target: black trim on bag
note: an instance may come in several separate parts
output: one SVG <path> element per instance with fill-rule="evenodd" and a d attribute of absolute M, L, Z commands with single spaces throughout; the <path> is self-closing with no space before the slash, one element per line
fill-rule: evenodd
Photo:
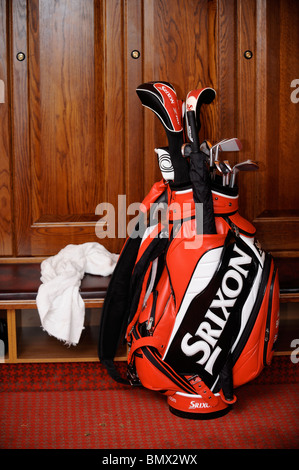
<path fill-rule="evenodd" d="M 225 218 L 227 216 L 231 216 L 236 214 L 237 212 L 238 214 L 238 208 L 237 210 L 227 213 L 228 212 L 220 213 L 215 213 L 215 217 L 220 217 Z"/>
<path fill-rule="evenodd" d="M 126 314 L 128 306 L 128 295 L 131 276 L 135 263 L 141 241 L 141 238 L 129 238 L 126 242 L 111 278 L 104 302 L 100 323 L 98 350 L 98 354 L 100 361 L 107 360 L 113 360 L 115 356 L 123 328 L 124 322 L 126 322 Z"/>
<path fill-rule="evenodd" d="M 155 237 L 149 245 L 139 260 L 135 265 L 133 274 L 130 282 L 129 309 L 127 324 L 131 322 L 137 310 L 140 298 L 140 294 L 142 289 L 143 284 L 145 275 L 152 261 L 162 255 L 163 257 L 169 239 L 165 238 Z"/>
<path fill-rule="evenodd" d="M 218 381 L 220 372 L 226 360 L 225 351 L 229 352 L 233 343 L 239 332 L 241 311 L 247 298 L 258 271 L 259 260 L 254 252 L 241 238 L 235 237 L 233 233 L 229 231 L 225 241 L 218 265 L 213 277 L 204 290 L 194 297 L 190 303 L 182 321 L 177 331 L 165 356 L 165 360 L 182 375 L 188 375 L 196 372 L 209 387 L 215 386 Z M 222 282 L 222 278 L 226 271 L 231 258 L 232 250 L 235 244 L 243 249 L 250 256 L 251 260 L 248 270 L 248 276 L 243 281 L 242 293 L 238 297 L 218 341 L 222 343 L 221 348 L 222 352 L 218 359 L 213 376 L 205 370 L 203 366 L 197 363 L 197 359 L 195 354 L 191 357 L 187 357 L 181 350 L 180 346 L 182 338 L 186 330 L 186 324 L 188 324 L 188 331 L 194 338 L 194 319 L 192 322 L 190 317 L 197 318 L 198 325 L 203 320 L 204 315 L 215 296 Z M 193 272 L 189 282 L 190 283 L 194 273 Z M 187 286 L 185 293 L 189 290 Z"/>
<path fill-rule="evenodd" d="M 260 283 L 259 289 L 255 303 L 249 318 L 239 341 L 237 346 L 232 354 L 233 362 L 233 366 L 237 362 L 246 344 L 255 324 L 257 318 L 260 311 L 261 305 L 264 298 L 267 287 L 270 272 L 271 268 L 272 257 L 269 253 L 265 253 L 266 257 L 265 259 L 261 282 Z"/>
<path fill-rule="evenodd" d="M 248 232 L 242 229 L 238 226 L 232 222 L 228 216 L 233 214 L 226 214 L 225 216 L 223 215 L 222 217 L 229 226 L 230 226 L 231 230 L 235 232 L 237 228 L 238 233 L 240 233 L 246 236 L 248 236 L 252 237 L 255 233 L 256 232 Z M 236 212 L 238 212 L 237 210 Z"/>
<path fill-rule="evenodd" d="M 181 389 L 187 393 L 195 394 L 196 393 L 193 387 L 179 375 L 165 362 L 159 357 L 155 350 L 151 351 L 152 347 L 141 347 L 142 351 L 145 356 L 156 368 Z"/>
<path fill-rule="evenodd" d="M 157 369 L 169 379 L 181 389 L 187 393 L 195 393 L 194 389 L 185 378 L 180 376 L 164 361 L 161 358 L 154 347 L 150 346 L 143 346 L 139 348 L 142 352 L 142 353 L 156 369 Z M 134 328 L 132 335 L 136 341 L 141 337 L 139 332 Z M 140 357 L 140 353 L 136 352 L 139 350 L 136 350 L 133 355 L 131 361 L 131 365 L 133 362 L 133 356 L 135 355 Z"/>
<path fill-rule="evenodd" d="M 277 271 L 277 267 L 274 267 L 274 269 L 271 281 L 269 296 L 269 300 L 268 307 L 266 324 L 265 333 L 264 345 L 263 358 L 263 362 L 264 366 L 268 366 L 266 359 L 268 351 L 269 341 L 270 331 L 270 327 L 272 314 L 273 294 Z"/>

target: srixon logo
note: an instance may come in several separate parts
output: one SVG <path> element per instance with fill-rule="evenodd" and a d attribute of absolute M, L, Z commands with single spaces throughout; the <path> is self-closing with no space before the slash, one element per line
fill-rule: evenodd
<path fill-rule="evenodd" d="M 201 402 L 191 401 L 189 407 L 189 409 L 196 409 L 207 408 L 211 408 L 209 404 L 207 403 Z"/>
<path fill-rule="evenodd" d="M 195 362 L 204 367 L 205 371 L 212 375 L 215 362 L 222 351 L 222 348 L 217 343 L 230 316 L 232 310 L 239 295 L 242 291 L 244 278 L 247 278 L 249 271 L 243 267 L 251 263 L 252 258 L 235 245 L 233 249 L 237 256 L 231 258 L 228 264 L 228 269 L 223 276 L 221 284 L 202 321 L 199 325 L 194 335 L 186 333 L 182 339 L 181 344 L 181 349 L 184 354 L 189 357 L 197 355 L 201 352 L 201 358 Z"/>

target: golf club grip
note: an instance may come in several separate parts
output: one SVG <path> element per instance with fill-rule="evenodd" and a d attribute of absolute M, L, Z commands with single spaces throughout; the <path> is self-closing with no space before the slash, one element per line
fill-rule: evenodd
<path fill-rule="evenodd" d="M 169 146 L 169 152 L 174 170 L 174 184 L 178 185 L 185 184 L 189 183 L 190 179 L 189 174 L 189 167 L 188 163 L 186 159 L 182 157 L 181 150 L 183 143 L 183 131 L 179 132 L 171 132 L 165 129 Z"/>
<path fill-rule="evenodd" d="M 192 139 L 192 149 L 193 153 L 199 153 L 200 149 L 198 133 L 196 119 L 195 112 L 193 111 L 187 111 L 188 121 L 188 125 L 190 126 Z"/>

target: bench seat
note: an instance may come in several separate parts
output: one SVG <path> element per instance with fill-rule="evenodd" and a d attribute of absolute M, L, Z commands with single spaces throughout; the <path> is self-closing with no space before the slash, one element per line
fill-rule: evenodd
<path fill-rule="evenodd" d="M 41 281 L 40 263 L 26 263 L 22 264 L 10 263 L 5 264 L 0 264 L 0 304 L 6 301 L 18 301 L 35 300 Z M 276 258 L 275 262 L 278 268 L 279 272 L 280 293 L 282 298 L 288 295 L 299 295 L 299 258 Z M 111 277 L 110 275 L 106 277 L 95 275 L 86 274 L 82 280 L 80 291 L 81 295 L 84 300 L 93 299 L 104 299 Z"/>
<path fill-rule="evenodd" d="M 40 279 L 41 275 L 40 267 L 40 263 L 32 263 L 20 264 L 9 263 L 0 265 L 0 304 L 7 301 L 35 301 L 39 287 L 41 283 Z M 80 290 L 83 300 L 94 299 L 102 299 L 105 297 L 107 289 L 111 276 L 106 277 L 102 276 L 86 274 L 82 280 Z"/>

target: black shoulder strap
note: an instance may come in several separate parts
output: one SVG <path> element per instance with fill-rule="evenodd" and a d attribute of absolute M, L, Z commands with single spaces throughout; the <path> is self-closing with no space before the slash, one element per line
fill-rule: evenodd
<path fill-rule="evenodd" d="M 127 325 L 130 312 L 130 305 L 132 301 L 132 274 L 134 270 L 138 253 L 141 244 L 143 232 L 147 229 L 144 225 L 144 214 L 142 214 L 138 222 L 132 235 L 128 237 L 123 247 L 119 258 L 111 278 L 107 291 L 101 315 L 98 344 L 98 356 L 101 362 L 106 368 L 110 376 L 119 383 L 129 383 L 121 377 L 116 368 L 113 361 L 123 333 Z M 166 198 L 166 191 L 157 197 L 156 203 L 162 201 Z M 149 253 L 153 252 L 150 248 Z"/>
<path fill-rule="evenodd" d="M 119 344 L 124 324 L 126 323 L 126 315 L 128 311 L 129 294 L 131 278 L 141 241 L 140 237 L 127 239 L 113 273 L 107 291 L 102 311 L 99 334 L 98 349 L 98 356 L 100 360 L 106 368 L 110 376 L 115 380 L 121 383 L 127 382 L 121 378 L 118 372 L 115 368 L 113 361 Z"/>

